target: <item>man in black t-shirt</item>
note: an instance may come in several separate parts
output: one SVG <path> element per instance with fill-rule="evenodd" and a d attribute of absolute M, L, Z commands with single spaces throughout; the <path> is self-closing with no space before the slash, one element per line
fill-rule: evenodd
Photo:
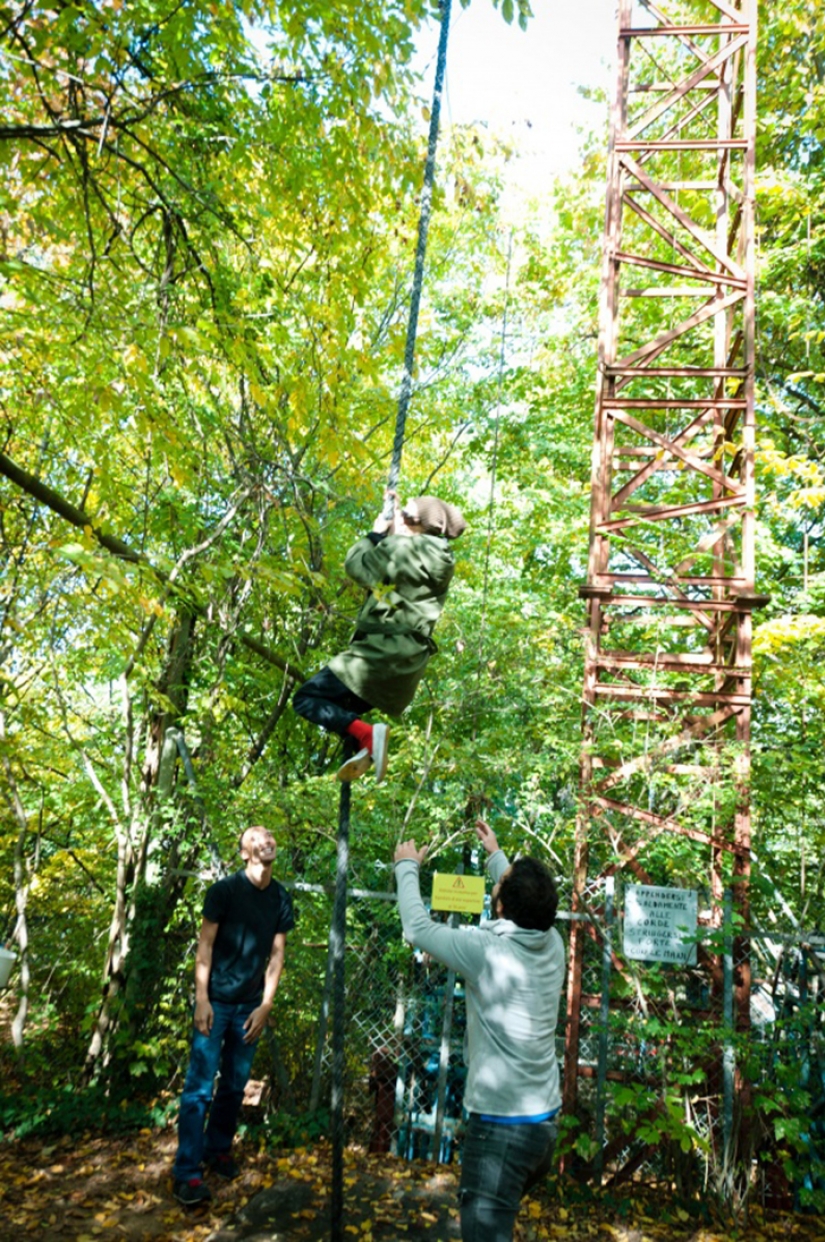
<path fill-rule="evenodd" d="M 179 1144 L 173 1172 L 175 1197 L 186 1206 L 195 1206 L 212 1198 L 202 1176 L 204 1165 L 228 1180 L 239 1173 L 230 1150 L 258 1039 L 269 1017 L 283 966 L 286 935 L 295 925 L 290 895 L 271 875 L 277 850 L 274 837 L 265 827 L 248 827 L 240 838 L 240 852 L 246 867 L 207 889 L 196 956 L 196 997 L 192 1051 L 179 1111 Z M 213 1084 L 219 1068 L 221 1074 L 213 1101 Z M 204 1132 L 207 1109 L 210 1117 Z"/>

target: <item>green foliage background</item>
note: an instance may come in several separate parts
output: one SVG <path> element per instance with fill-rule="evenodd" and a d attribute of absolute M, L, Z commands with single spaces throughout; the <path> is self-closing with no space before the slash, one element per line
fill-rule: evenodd
<path fill-rule="evenodd" d="M 430 7 L 421 0 L 211 3 L 101 2 L 2 9 L 0 84 L 9 103 L 0 137 L 0 451 L 25 477 L 0 477 L 0 936 L 18 929 L 26 965 L 2 1003 L 11 1036 L 0 1054 L 17 1082 L 47 1073 L 54 1087 L 94 1081 L 118 1090 L 175 1088 L 185 1056 L 193 945 L 213 842 L 231 867 L 238 830 L 256 820 L 277 831 L 282 878 L 324 883 L 332 878 L 337 807 L 336 742 L 301 723 L 287 706 L 290 689 L 346 641 L 359 597 L 341 573 L 346 549 L 382 504 L 402 361 L 424 142 L 422 105 L 410 66 L 416 33 Z M 458 128 L 443 136 L 404 470 L 405 492 L 434 491 L 459 503 L 471 521 L 426 683 L 392 739 L 392 780 L 358 787 L 352 881 L 381 889 L 398 832 L 445 841 L 444 864 L 457 860 L 469 802 L 484 796 L 505 847 L 545 849 L 565 885 L 571 870 L 580 720 L 582 606 L 575 590 L 586 560 L 591 422 L 604 182 L 604 134 L 585 140 L 580 167 L 511 231 L 499 209 L 506 150 L 485 132 Z M 773 598 L 756 631 L 757 700 L 754 736 L 755 912 L 767 919 L 781 897 L 803 927 L 821 928 L 825 896 L 823 451 L 825 372 L 825 17 L 797 0 L 762 12 L 759 159 L 759 586 Z M 323 961 L 324 919 L 307 899 L 277 1007 L 308 1031 Z M 198 797 L 163 744 L 170 724 L 181 729 L 193 758 Z M 311 1047 L 286 1051 L 294 1078 L 306 1077 Z M 673 844 L 660 878 L 684 874 Z"/>

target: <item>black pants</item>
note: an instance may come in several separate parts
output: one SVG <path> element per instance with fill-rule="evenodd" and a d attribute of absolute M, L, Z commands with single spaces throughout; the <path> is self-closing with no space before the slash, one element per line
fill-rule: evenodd
<path fill-rule="evenodd" d="M 371 710 L 371 704 L 347 688 L 344 684 L 327 666 L 296 690 L 293 697 L 293 707 L 299 715 L 345 738 L 348 726 L 365 712 Z"/>

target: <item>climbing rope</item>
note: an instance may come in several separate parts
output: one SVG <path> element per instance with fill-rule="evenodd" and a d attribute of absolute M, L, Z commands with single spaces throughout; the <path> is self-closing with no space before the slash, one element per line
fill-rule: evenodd
<path fill-rule="evenodd" d="M 410 304 L 402 381 L 399 396 L 392 456 L 387 486 L 388 490 L 395 491 L 400 475 L 401 459 L 404 445 L 406 420 L 411 393 L 417 332 L 434 183 L 435 163 L 450 21 L 451 0 L 441 0 L 441 25 L 423 186 L 422 190 L 413 282 Z M 392 509 L 390 501 L 384 516 L 392 517 Z"/>
<path fill-rule="evenodd" d="M 331 1242 L 344 1242 L 344 1151 L 345 969 L 347 890 L 350 813 L 350 785 L 344 782 L 340 792 L 335 899 L 330 938 L 333 974 L 331 1129 L 332 1135 L 331 1220 Z M 387 486 L 388 492 L 396 489 L 399 480 L 407 413 L 411 392 L 416 338 L 434 181 L 435 161 L 448 40 L 451 0 L 441 0 L 441 24 L 418 233 L 402 382 L 400 391 L 392 458 Z M 392 498 L 388 495 L 384 515 L 390 519 L 394 508 Z"/>

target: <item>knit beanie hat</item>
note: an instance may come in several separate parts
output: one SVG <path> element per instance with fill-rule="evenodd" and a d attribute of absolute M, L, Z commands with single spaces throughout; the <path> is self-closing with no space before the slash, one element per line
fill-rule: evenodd
<path fill-rule="evenodd" d="M 458 508 L 433 496 L 422 496 L 413 498 L 417 510 L 419 519 L 426 533 L 445 536 L 449 539 L 454 539 L 460 536 L 466 528 L 466 521 Z"/>

